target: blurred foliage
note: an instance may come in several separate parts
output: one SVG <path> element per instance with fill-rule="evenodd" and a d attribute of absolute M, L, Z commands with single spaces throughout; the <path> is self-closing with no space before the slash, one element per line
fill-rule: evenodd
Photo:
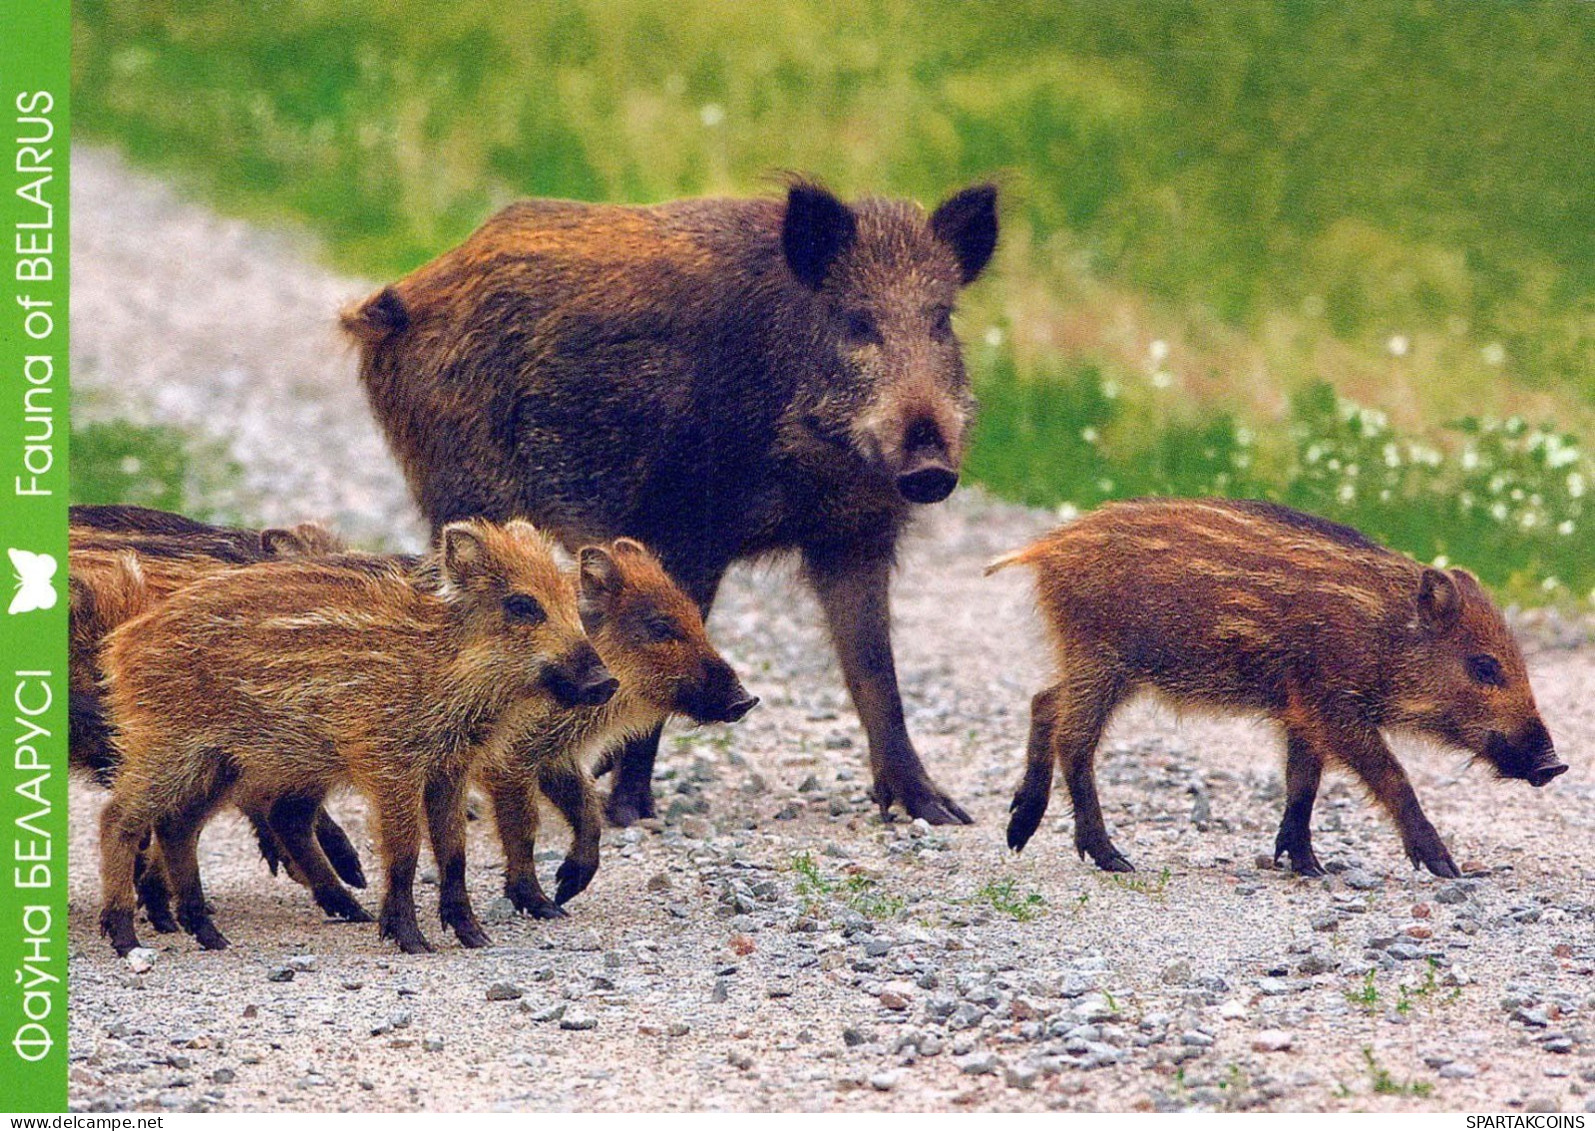
<path fill-rule="evenodd" d="M 163 426 L 143 426 L 120 420 L 73 424 L 71 434 L 70 496 L 73 504 L 135 504 L 184 513 L 197 518 L 218 521 L 237 521 L 233 508 L 225 504 L 233 488 L 241 478 L 241 471 L 216 444 L 198 441 L 180 429 Z"/>
<path fill-rule="evenodd" d="M 846 192 L 904 192 L 930 204 L 964 182 L 995 175 L 1004 185 L 1005 240 L 993 277 L 973 290 L 960 326 L 968 339 L 999 342 L 978 372 L 988 407 L 973 472 L 1032 501 L 1087 498 L 1098 458 L 1078 434 L 1101 417 L 1123 435 L 1151 427 L 1104 495 L 1212 483 L 1212 489 L 1286 491 L 1284 457 L 1312 389 L 1325 379 L 1455 455 L 1466 435 L 1437 423 L 1468 415 L 1555 417 L 1572 429 L 1595 423 L 1595 5 L 1570 2 L 1335 4 L 1306 0 L 1016 0 L 995 6 L 942 0 L 733 4 L 713 0 L 426 4 L 413 0 L 78 0 L 74 7 L 74 124 L 149 163 L 183 172 L 230 209 L 308 222 L 343 266 L 390 278 L 459 240 L 497 206 L 523 194 L 648 202 L 688 194 L 770 190 L 772 170 L 811 170 Z M 1173 342 L 1172 360 L 1155 359 L 1162 386 L 1143 381 L 1148 341 Z M 1408 550 L 1443 542 L 1438 534 L 1390 526 Z M 1245 469 L 1224 461 L 1248 446 L 1266 452 Z"/>

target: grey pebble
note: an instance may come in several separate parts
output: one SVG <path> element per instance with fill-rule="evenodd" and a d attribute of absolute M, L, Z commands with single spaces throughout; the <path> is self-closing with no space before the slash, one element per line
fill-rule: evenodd
<path fill-rule="evenodd" d="M 960 1058 L 955 1061 L 960 1071 L 967 1075 L 981 1075 L 990 1074 L 996 1071 L 998 1064 L 998 1059 L 996 1055 L 988 1050 L 973 1052 Z"/>

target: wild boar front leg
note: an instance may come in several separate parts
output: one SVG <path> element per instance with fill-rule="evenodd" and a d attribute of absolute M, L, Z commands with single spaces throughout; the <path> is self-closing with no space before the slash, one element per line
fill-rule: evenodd
<path fill-rule="evenodd" d="M 270 807 L 268 819 L 271 832 L 310 890 L 317 904 L 331 917 L 354 923 L 372 922 L 372 917 L 343 886 L 316 839 L 313 831 L 316 815 L 322 812 L 318 797 L 290 796 L 277 799 Z"/>
<path fill-rule="evenodd" d="M 340 879 L 354 888 L 363 889 L 368 885 L 358 853 L 342 828 L 322 807 L 317 811 L 314 824 L 315 836 L 329 862 Z"/>
<path fill-rule="evenodd" d="M 420 817 L 418 800 L 405 789 L 390 789 L 384 792 L 372 791 L 372 800 L 376 802 L 380 828 L 378 841 L 386 873 L 386 885 L 379 918 L 380 937 L 394 939 L 405 954 L 429 952 L 433 949 L 420 930 L 417 920 L 413 889 L 420 848 Z"/>
<path fill-rule="evenodd" d="M 226 938 L 214 925 L 204 897 L 197 857 L 197 840 L 210 807 L 194 805 L 176 814 L 166 816 L 157 821 L 155 829 L 177 904 L 177 917 L 181 925 L 192 934 L 201 947 L 208 950 L 225 949 L 228 945 Z"/>
<path fill-rule="evenodd" d="M 100 933 L 107 937 L 118 955 L 125 956 L 140 944 L 135 931 L 134 912 L 136 904 L 135 869 L 141 841 L 147 834 L 147 827 L 128 820 L 128 806 L 123 798 L 114 796 L 101 812 L 100 839 L 102 903 L 100 918 Z"/>
<path fill-rule="evenodd" d="M 1276 839 L 1274 858 L 1276 865 L 1282 855 L 1289 854 L 1292 871 L 1298 875 L 1313 877 L 1325 875 L 1325 871 L 1316 857 L 1311 844 L 1310 820 L 1321 777 L 1323 760 L 1306 735 L 1294 729 L 1287 729 L 1286 806 Z"/>
<path fill-rule="evenodd" d="M 617 827 L 628 827 L 655 815 L 652 780 L 663 728 L 662 723 L 646 734 L 626 740 L 617 752 L 606 758 L 607 769 L 613 769 L 613 778 L 604 811 L 609 823 Z M 725 567 L 723 563 L 700 560 L 693 551 L 677 552 L 663 538 L 647 539 L 660 553 L 667 572 L 694 600 L 704 618 L 708 618 Z"/>
<path fill-rule="evenodd" d="M 1424 813 L 1405 772 L 1376 729 L 1364 724 L 1346 724 L 1332 727 L 1335 753 L 1358 775 L 1397 824 L 1406 853 L 1415 867 L 1425 867 L 1438 877 L 1459 878 L 1460 872 L 1439 835 Z"/>
<path fill-rule="evenodd" d="M 809 578 L 822 605 L 848 690 L 867 735 L 874 782 L 873 795 L 884 819 L 895 801 L 901 803 L 909 816 L 939 825 L 973 823 L 968 814 L 929 778 L 906 730 L 890 635 L 889 590 L 891 559 L 886 552 L 854 553 L 849 550 L 806 554 Z"/>
<path fill-rule="evenodd" d="M 569 852 L 557 872 L 556 904 L 562 905 L 587 888 L 599 868 L 602 814 L 592 780 L 584 767 L 573 760 L 555 760 L 540 767 L 539 782 L 541 790 L 560 811 L 571 828 L 572 840 Z"/>
<path fill-rule="evenodd" d="M 536 836 L 540 821 L 535 797 L 524 782 L 515 775 L 495 773 L 487 776 L 485 782 L 493 805 L 495 822 L 505 860 L 505 894 L 516 910 L 540 919 L 562 918 L 566 913 L 547 897 L 537 875 L 534 856 Z"/>
<path fill-rule="evenodd" d="M 1010 806 L 1010 819 L 1007 831 L 1007 847 L 1016 852 L 1022 851 L 1036 830 L 1049 804 L 1056 767 L 1053 745 L 1059 687 L 1051 687 L 1034 696 L 1031 705 L 1031 721 L 1025 773 Z"/>
<path fill-rule="evenodd" d="M 1075 847 L 1082 860 L 1088 855 L 1099 868 L 1111 872 L 1133 872 L 1133 866 L 1108 837 L 1095 780 L 1094 757 L 1106 724 L 1123 693 L 1120 683 L 1111 673 L 1093 666 L 1082 666 L 1065 674 L 1055 689 L 1051 738 L 1054 757 L 1068 787 L 1073 811 Z"/>
<path fill-rule="evenodd" d="M 160 933 L 173 933 L 180 929 L 171 911 L 171 895 L 164 858 L 151 832 L 146 832 L 135 861 L 135 880 L 139 903 L 143 905 L 152 928 Z"/>
<path fill-rule="evenodd" d="M 646 735 L 627 740 L 612 761 L 614 776 L 606 806 L 606 814 L 610 823 L 617 827 L 628 827 L 643 819 L 655 817 L 652 778 L 663 728 L 661 724 Z"/>
<path fill-rule="evenodd" d="M 475 915 L 471 905 L 465 878 L 466 866 L 465 835 L 465 775 L 439 775 L 428 782 L 424 794 L 429 831 L 440 882 L 439 910 L 442 923 L 452 929 L 463 947 L 476 948 L 488 946 L 491 941 Z"/>

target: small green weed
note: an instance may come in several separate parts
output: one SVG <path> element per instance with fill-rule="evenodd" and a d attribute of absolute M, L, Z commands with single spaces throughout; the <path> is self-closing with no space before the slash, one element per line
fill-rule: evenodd
<path fill-rule="evenodd" d="M 1379 1064 L 1370 1047 L 1364 1046 L 1362 1051 L 1369 1073 L 1371 1090 L 1377 1095 L 1409 1095 L 1419 1097 L 1426 1097 L 1433 1093 L 1433 1084 L 1425 1081 L 1397 1081 L 1386 1068 Z"/>
<path fill-rule="evenodd" d="M 976 892 L 973 901 L 988 905 L 994 910 L 1021 922 L 1029 922 L 1045 912 L 1047 906 L 1045 898 L 1038 892 L 1032 891 L 1022 895 L 1017 892 L 1015 880 L 990 881 Z"/>

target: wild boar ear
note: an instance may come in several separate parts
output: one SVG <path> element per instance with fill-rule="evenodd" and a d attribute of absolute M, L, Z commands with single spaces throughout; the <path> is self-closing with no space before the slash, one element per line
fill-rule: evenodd
<path fill-rule="evenodd" d="M 262 553 L 268 556 L 287 556 L 302 552 L 302 546 L 296 534 L 291 530 L 284 528 L 267 528 L 260 532 L 259 540 Z"/>
<path fill-rule="evenodd" d="M 1445 634 L 1455 627 L 1462 613 L 1463 599 L 1461 589 L 1449 575 L 1438 569 L 1428 568 L 1423 571 L 1418 590 L 1417 603 L 1420 622 L 1428 629 L 1437 634 Z"/>
<path fill-rule="evenodd" d="M 621 574 L 611 554 L 600 546 L 587 546 L 580 550 L 578 556 L 579 565 L 578 580 L 579 593 L 578 610 L 585 629 L 590 632 L 597 629 L 610 603 L 622 588 Z"/>
<path fill-rule="evenodd" d="M 614 540 L 609 547 L 612 552 L 626 556 L 641 557 L 647 555 L 647 550 L 641 543 L 629 538 L 622 537 Z"/>
<path fill-rule="evenodd" d="M 789 268 L 798 279 L 811 289 L 819 289 L 839 255 L 851 244 L 856 236 L 856 220 L 850 209 L 829 191 L 816 184 L 799 181 L 789 188 L 782 230 L 782 248 Z"/>
<path fill-rule="evenodd" d="M 442 572 L 446 580 L 457 588 L 468 588 L 474 580 L 489 572 L 490 554 L 478 528 L 472 522 L 457 522 L 445 525 L 440 536 Z"/>
<path fill-rule="evenodd" d="M 994 252 L 998 238 L 997 187 L 989 182 L 967 188 L 952 196 L 937 208 L 930 220 L 930 231 L 953 250 L 962 271 L 961 282 L 966 285 L 974 281 L 984 269 Z"/>

